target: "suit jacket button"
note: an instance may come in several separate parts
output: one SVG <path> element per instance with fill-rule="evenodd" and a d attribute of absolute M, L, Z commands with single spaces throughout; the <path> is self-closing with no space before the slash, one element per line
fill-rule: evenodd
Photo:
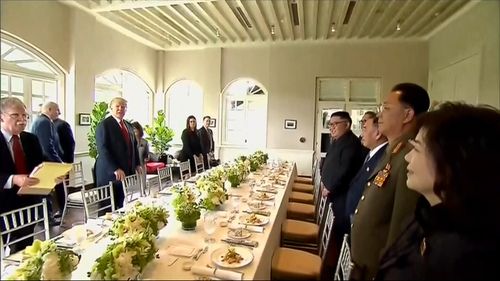
<path fill-rule="evenodd" d="M 365 198 L 365 197 L 364 194 L 361 198 L 362 202 Z"/>
<path fill-rule="evenodd" d="M 369 188 L 371 186 L 371 182 L 368 182 L 367 185 Z"/>
<path fill-rule="evenodd" d="M 358 213 L 358 209 L 356 209 L 354 213 L 357 214 Z"/>
<path fill-rule="evenodd" d="M 351 229 L 353 226 L 353 224 L 351 224 Z"/>
<path fill-rule="evenodd" d="M 369 172 L 370 168 L 368 167 L 367 166 L 366 171 Z"/>

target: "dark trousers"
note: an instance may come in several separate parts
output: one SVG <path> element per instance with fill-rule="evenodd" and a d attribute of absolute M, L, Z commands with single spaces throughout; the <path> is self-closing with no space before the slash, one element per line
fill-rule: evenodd
<path fill-rule="evenodd" d="M 203 158 L 204 166 L 205 169 L 209 169 L 209 167 L 208 162 L 209 164 L 208 158 L 208 154 L 203 154 Z"/>

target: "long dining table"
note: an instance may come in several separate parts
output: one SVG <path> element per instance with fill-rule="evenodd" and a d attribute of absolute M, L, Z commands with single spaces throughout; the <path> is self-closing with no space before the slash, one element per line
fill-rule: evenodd
<path fill-rule="evenodd" d="M 216 267 L 212 259 L 212 252 L 230 245 L 220 240 L 228 236 L 229 227 L 218 225 L 211 237 L 215 238 L 215 242 L 211 243 L 204 242 L 207 235 L 204 230 L 203 221 L 203 216 L 198 220 L 195 230 L 190 231 L 182 230 L 181 224 L 175 217 L 175 213 L 171 204 L 173 195 L 159 195 L 142 198 L 143 203 L 161 205 L 165 207 L 169 212 L 168 224 L 160 231 L 156 241 L 159 257 L 155 259 L 146 266 L 140 279 L 147 280 L 190 280 L 201 278 L 188 269 L 201 266 Z M 270 280 L 271 264 L 273 252 L 280 244 L 281 225 L 286 218 L 286 208 L 297 171 L 295 163 L 285 162 L 281 171 L 281 184 L 273 184 L 277 192 L 274 196 L 274 201 L 269 201 L 267 209 L 270 213 L 269 222 L 265 225 L 263 233 L 253 232 L 248 239 L 259 242 L 257 247 L 246 247 L 253 255 L 252 261 L 247 265 L 240 268 L 230 269 L 242 273 L 242 280 Z M 97 242 L 87 244 L 83 251 L 79 265 L 72 275 L 72 280 L 89 280 L 88 273 L 97 258 L 99 258 L 111 242 L 109 236 Z M 236 188 L 229 188 L 228 193 L 230 197 L 236 196 L 240 197 L 239 212 L 236 216 L 242 216 L 244 210 L 248 210 L 247 203 L 251 201 L 250 194 L 259 188 L 259 180 L 265 179 L 270 171 L 265 167 L 253 173 Z M 221 206 L 221 211 L 217 212 L 218 222 L 227 221 L 232 215 L 231 210 L 233 206 L 230 198 Z M 172 247 L 179 248 L 195 248 L 194 254 L 199 253 L 199 258 L 174 256 L 171 251 Z M 252 188 L 249 183 L 252 178 L 257 180 L 257 186 Z M 205 252 L 200 250 L 207 248 Z"/>

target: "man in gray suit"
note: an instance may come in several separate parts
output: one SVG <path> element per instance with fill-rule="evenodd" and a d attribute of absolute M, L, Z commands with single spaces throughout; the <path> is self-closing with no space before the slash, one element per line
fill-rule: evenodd
<path fill-rule="evenodd" d="M 379 266 L 379 259 L 384 251 L 390 246 L 402 232 L 403 224 L 414 211 L 416 206 L 416 202 L 419 196 L 416 192 L 408 189 L 406 184 L 407 176 L 407 162 L 403 159 L 411 148 L 407 143 L 408 139 L 415 137 L 416 133 L 417 116 L 427 111 L 430 103 L 428 94 L 425 89 L 415 84 L 409 83 L 402 83 L 393 87 L 383 104 L 383 108 L 379 118 L 379 131 L 386 136 L 389 143 L 384 155 L 369 177 L 360 200 L 355 210 L 351 227 L 351 254 L 354 267 L 351 272 L 351 278 L 355 280 L 368 280 L 374 278 Z"/>

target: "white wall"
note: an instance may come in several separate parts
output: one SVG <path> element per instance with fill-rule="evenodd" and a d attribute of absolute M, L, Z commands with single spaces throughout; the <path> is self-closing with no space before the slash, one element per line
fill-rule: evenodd
<path fill-rule="evenodd" d="M 471 103 L 480 103 L 500 107 L 500 65 L 500 48 L 500 1 L 481 1 L 434 34 L 429 41 L 429 87 L 433 99 L 440 100 L 464 100 Z"/>
<path fill-rule="evenodd" d="M 144 80 L 150 88 L 156 89 L 157 52 L 113 30 L 99 22 L 91 15 L 81 10 L 64 5 L 57 1 L 1 1 L 1 29 L 22 39 L 44 52 L 60 65 L 67 74 L 66 81 L 66 91 L 65 118 L 72 126 L 76 141 L 76 161 L 83 160 L 86 178 L 90 183 L 92 180 L 90 168 L 93 164 L 93 160 L 87 157 L 87 134 L 89 127 L 79 126 L 75 122 L 77 114 L 90 112 L 93 106 L 95 76 L 107 70 L 114 68 L 126 69 L 136 74 Z"/>
<path fill-rule="evenodd" d="M 428 64 L 427 42 L 384 42 L 374 43 L 357 43 L 336 43 L 321 44 L 315 43 L 283 45 L 279 44 L 260 47 L 213 49 L 181 52 L 165 52 L 165 87 L 169 86 L 177 79 L 186 78 L 195 80 L 205 90 L 204 109 L 209 115 L 221 117 L 219 109 L 220 93 L 229 82 L 241 77 L 248 77 L 259 81 L 269 92 L 268 107 L 267 148 L 271 154 L 284 155 L 294 162 L 312 158 L 314 146 L 315 82 L 317 77 L 380 77 L 382 81 L 382 95 L 386 94 L 394 84 L 405 81 L 426 85 Z M 283 125 L 284 119 L 297 119 L 297 130 L 284 130 Z M 222 160 L 229 159 L 236 153 L 234 148 L 222 148 L 220 155 Z M 310 172 L 311 160 L 303 166 L 298 164 L 298 174 Z M 299 143 L 299 137 L 306 137 L 306 143 Z M 216 129 L 220 140 L 220 120 Z"/>

